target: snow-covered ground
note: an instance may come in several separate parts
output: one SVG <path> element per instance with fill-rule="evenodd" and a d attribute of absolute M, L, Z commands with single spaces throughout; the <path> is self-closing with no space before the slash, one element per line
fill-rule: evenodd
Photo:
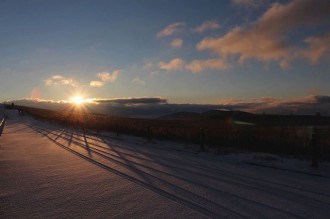
<path fill-rule="evenodd" d="M 328 163 L 322 163 L 319 170 L 311 169 L 309 161 L 302 161 L 262 154 L 244 154 L 214 155 L 210 153 L 196 153 L 197 149 L 192 145 L 154 140 L 150 143 L 142 138 L 123 135 L 117 137 L 111 133 L 93 134 L 40 122 L 25 116 L 18 116 L 17 111 L 7 111 L 8 119 L 3 134 L 0 138 L 0 218 L 174 218 L 201 218 L 205 217 L 220 218 L 329 218 L 330 196 L 330 169 Z"/>

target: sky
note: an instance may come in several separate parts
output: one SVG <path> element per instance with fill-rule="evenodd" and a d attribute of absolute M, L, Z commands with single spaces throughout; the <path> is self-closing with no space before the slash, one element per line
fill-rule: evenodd
<path fill-rule="evenodd" d="M 65 100 L 77 95 L 89 98 L 108 100 L 122 98 L 159 98 L 171 103 L 220 104 L 267 101 L 271 100 L 292 101 L 300 100 L 315 101 L 319 97 L 330 97 L 330 1 L 322 0 L 295 0 L 281 1 L 257 0 L 101 0 L 0 0 L 0 101 L 23 99 L 28 98 L 48 100 Z"/>

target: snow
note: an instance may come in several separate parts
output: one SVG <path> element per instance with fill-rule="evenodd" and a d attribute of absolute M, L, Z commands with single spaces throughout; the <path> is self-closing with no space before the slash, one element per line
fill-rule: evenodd
<path fill-rule="evenodd" d="M 311 218 L 329 218 L 330 194 L 329 164 L 323 162 L 318 170 L 309 167 L 310 161 L 304 161 L 277 157 L 273 155 L 244 153 L 223 155 L 214 155 L 210 153 L 196 153 L 198 149 L 194 145 L 154 140 L 150 142 L 142 138 L 124 135 L 117 136 L 113 133 L 102 133 L 84 132 L 37 121 L 25 116 L 18 116 L 17 111 L 7 111 L 8 119 L 3 134 L 0 138 L 0 218 L 179 218 L 290 218 L 294 217 Z"/>

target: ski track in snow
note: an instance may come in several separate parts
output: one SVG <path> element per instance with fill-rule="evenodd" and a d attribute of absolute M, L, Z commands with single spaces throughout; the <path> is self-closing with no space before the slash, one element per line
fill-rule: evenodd
<path fill-rule="evenodd" d="M 171 203 L 182 207 L 190 214 L 182 212 L 182 215 L 175 215 L 166 209 L 161 213 L 163 217 L 184 217 L 237 218 L 328 218 L 330 203 L 330 178 L 315 176 L 249 165 L 241 162 L 229 162 L 218 156 L 202 156 L 198 154 L 180 152 L 169 147 L 163 146 L 161 141 L 154 144 L 140 138 L 126 136 L 119 138 L 113 138 L 114 134 L 100 135 L 62 127 L 34 120 L 28 117 L 19 117 L 15 111 L 9 111 L 9 118 L 4 131 L 4 136 L 8 139 L 17 135 L 22 136 L 26 133 L 30 133 L 25 138 L 26 145 L 31 144 L 39 138 L 47 139 L 51 147 L 59 147 L 87 162 L 103 169 L 106 173 L 118 176 L 122 184 L 131 183 L 137 188 L 141 188 L 170 201 L 160 203 Z M 6 201 L 6 191 L 0 191 L 1 205 L 2 211 L 9 212 Z M 94 217 L 103 217 L 102 209 L 98 209 Z M 157 217 L 147 211 L 141 217 Z M 144 200 L 140 205 L 151 205 L 154 204 Z M 0 147 L 3 142 L 0 137 Z M 133 210 L 130 214 L 138 213 Z M 116 217 L 108 215 L 105 217 Z"/>

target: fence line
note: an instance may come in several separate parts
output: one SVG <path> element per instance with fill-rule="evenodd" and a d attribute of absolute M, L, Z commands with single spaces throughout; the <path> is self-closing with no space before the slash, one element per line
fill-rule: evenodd
<path fill-rule="evenodd" d="M 220 151 L 226 148 L 233 148 L 281 154 L 285 154 L 299 156 L 312 156 L 312 154 L 319 154 L 322 159 L 330 160 L 330 129 L 329 124 L 325 125 L 316 124 L 315 126 L 295 126 L 289 125 L 279 126 L 275 126 L 268 124 L 258 124 L 250 125 L 250 123 L 223 123 L 215 121 L 205 120 L 200 121 L 168 120 L 159 119 L 153 120 L 145 119 L 125 118 L 66 111 L 58 111 L 16 106 L 14 107 L 25 113 L 29 114 L 33 117 L 42 120 L 46 120 L 70 127 L 100 131 L 104 130 L 111 131 L 117 135 L 123 133 L 144 136 L 150 142 L 152 138 L 168 139 L 184 141 L 199 144 L 202 151 L 209 147 L 214 149 Z"/>
<path fill-rule="evenodd" d="M 3 118 L 0 123 L 0 135 L 1 137 L 4 127 L 4 122 L 5 124 L 4 118 Z"/>
<path fill-rule="evenodd" d="M 5 107 L 6 106 L 2 105 L 3 106 L 3 110 L 2 117 L 0 124 L 0 135 L 1 137 L 4 128 L 5 122 Z"/>

